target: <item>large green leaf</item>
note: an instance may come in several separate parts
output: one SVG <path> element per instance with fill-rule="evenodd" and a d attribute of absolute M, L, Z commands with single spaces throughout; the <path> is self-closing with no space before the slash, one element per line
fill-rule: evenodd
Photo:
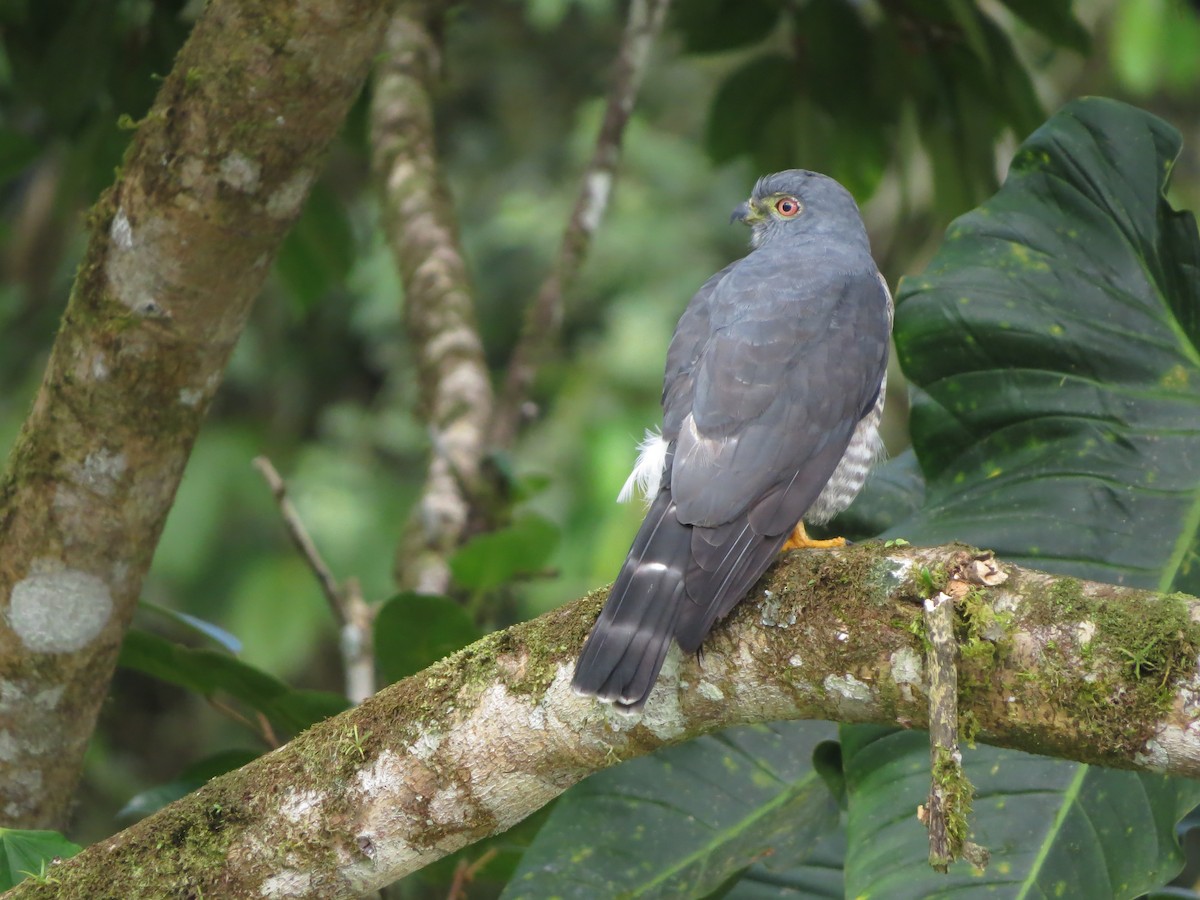
<path fill-rule="evenodd" d="M 797 722 L 733 729 L 684 744 L 595 775 L 566 793 L 557 804 L 502 897 L 513 898 L 698 897 L 719 889 L 729 878 L 766 856 L 752 871 L 759 883 L 775 874 L 828 887 L 830 873 L 801 869 L 818 847 L 820 836 L 834 830 L 840 816 L 836 801 L 810 763 L 813 748 L 836 733 L 829 723 Z"/>
<path fill-rule="evenodd" d="M 926 733 L 857 726 L 843 729 L 843 752 L 850 796 L 846 874 L 847 896 L 922 898 L 933 896 L 1074 897 L 1134 897 L 1169 880 L 1183 864 L 1173 825 L 1200 796 L 1200 785 L 1180 790 L 1180 781 L 1146 773 L 1119 772 L 989 747 L 964 751 L 964 764 L 977 789 L 971 839 L 992 851 L 992 863 L 982 876 L 965 863 L 952 866 L 948 875 L 933 874 L 927 862 L 928 835 L 914 814 L 929 792 L 929 747 Z"/>
<path fill-rule="evenodd" d="M 904 280 L 897 301 L 896 339 L 901 362 L 915 387 L 911 432 L 927 482 L 927 501 L 918 518 L 901 529 L 928 542 L 959 539 L 994 548 L 1013 561 L 1104 580 L 1150 587 L 1192 589 L 1200 586 L 1184 565 L 1195 556 L 1200 510 L 1200 246 L 1192 214 L 1172 211 L 1161 194 L 1180 145 L 1179 133 L 1159 119 L 1114 101 L 1090 99 L 1070 104 L 1030 137 L 1015 156 L 1006 184 L 995 197 L 951 225 L 943 247 L 923 276 Z"/>
<path fill-rule="evenodd" d="M 890 532 L 924 544 L 958 539 L 993 548 L 1007 558 L 1096 580 L 1195 590 L 1188 566 L 1200 517 L 1200 438 L 1196 385 L 1200 246 L 1193 217 L 1171 210 L 1162 193 L 1180 142 L 1174 129 L 1146 113 L 1112 101 L 1090 99 L 1070 104 L 1030 137 L 1018 152 L 1005 185 L 995 197 L 951 226 L 942 249 L 924 275 L 901 284 L 895 334 L 902 362 L 915 388 L 912 427 L 914 446 L 927 479 L 924 508 Z M 925 865 L 926 836 L 911 814 L 929 789 L 927 736 L 858 726 L 842 729 L 849 803 L 847 885 L 849 894 L 923 897 L 941 893 L 1016 896 L 1135 896 L 1166 881 L 1181 864 L 1173 826 L 1200 798 L 1198 782 L 1106 770 L 993 749 L 966 753 L 965 765 L 979 792 L 972 820 L 976 840 L 992 850 L 992 865 L 982 877 L 965 870 L 938 877 Z"/>
<path fill-rule="evenodd" d="M 53 860 L 71 857 L 80 851 L 81 847 L 69 841 L 58 832 L 42 830 L 25 830 L 0 828 L 0 891 L 6 891 L 30 876 L 43 883 L 53 884 Z"/>
<path fill-rule="evenodd" d="M 339 695 L 321 691 L 294 689 L 273 676 L 225 653 L 206 649 L 196 649 L 172 642 L 152 633 L 133 627 L 127 633 L 121 649 L 119 664 L 210 697 L 223 692 L 270 718 L 275 724 L 295 733 L 349 707 L 348 701 Z"/>
<path fill-rule="evenodd" d="M 404 592 L 391 598 L 379 609 L 373 624 L 375 655 L 385 683 L 392 683 L 420 670 L 476 640 L 480 635 L 469 613 L 459 604 L 447 597 Z"/>

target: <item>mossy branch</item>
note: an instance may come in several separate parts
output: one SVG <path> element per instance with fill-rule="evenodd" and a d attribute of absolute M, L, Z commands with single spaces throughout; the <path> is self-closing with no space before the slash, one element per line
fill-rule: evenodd
<path fill-rule="evenodd" d="M 834 551 L 802 551 L 783 557 L 708 641 L 702 661 L 673 653 L 642 716 L 628 717 L 573 693 L 569 683 L 576 654 L 605 597 L 601 590 L 527 623 L 496 633 L 304 733 L 284 747 L 226 776 L 55 868 L 55 886 L 22 883 L 10 897 L 100 898 L 137 896 L 350 897 L 391 882 L 471 843 L 505 830 L 590 773 L 629 758 L 736 724 L 794 719 L 828 719 L 919 727 L 928 725 L 922 601 L 979 566 L 1005 576 L 1003 583 L 975 584 L 955 605 L 959 648 L 959 710 L 987 743 L 1102 765 L 1200 777 L 1200 735 L 1191 726 L 1200 711 L 1200 599 L 1078 581 L 1000 564 L 963 547 L 895 548 L 875 544 Z"/>
<path fill-rule="evenodd" d="M 253 302 L 287 231 L 298 215 L 332 141 L 363 83 L 381 37 L 390 4 L 384 0 L 210 0 L 145 118 L 139 123 L 117 180 L 90 213 L 90 237 L 39 391 L 0 480 L 0 679 L 6 687 L 0 725 L 8 743 L 0 762 L 0 825 L 59 828 L 65 819 L 86 747 L 157 542 L 198 430 Z"/>

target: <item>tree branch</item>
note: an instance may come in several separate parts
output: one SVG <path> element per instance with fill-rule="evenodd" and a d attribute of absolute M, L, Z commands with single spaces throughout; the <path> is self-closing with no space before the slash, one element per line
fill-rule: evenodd
<path fill-rule="evenodd" d="M 651 49 L 663 25 L 670 0 L 631 0 L 627 22 L 618 52 L 605 113 L 591 161 L 584 173 L 581 188 L 563 236 L 557 261 L 526 313 L 523 331 L 510 361 L 503 390 L 491 423 L 490 442 L 493 447 L 510 448 L 523 424 L 530 418 L 524 411 L 538 367 L 557 344 L 562 323 L 564 295 L 577 277 L 607 207 L 615 182 L 625 128 L 633 111 L 635 100 L 647 67 Z"/>
<path fill-rule="evenodd" d="M 267 457 L 261 455 L 252 462 L 265 480 L 277 503 L 289 537 L 319 583 L 332 613 L 340 628 L 340 643 L 347 698 L 356 705 L 375 692 L 375 663 L 372 629 L 375 611 L 364 599 L 356 579 L 348 578 L 344 586 L 340 586 L 314 543 L 289 496 L 285 482 Z"/>
<path fill-rule="evenodd" d="M 956 629 L 960 635 L 959 708 L 988 743 L 1096 764 L 1200 776 L 1200 599 L 1094 584 L 993 563 L 962 548 L 899 549 L 866 545 L 839 551 L 792 553 L 776 565 L 706 644 L 703 662 L 673 652 L 642 716 L 626 716 L 571 692 L 574 659 L 605 597 L 603 590 L 536 619 L 490 636 L 368 700 L 358 708 L 319 724 L 281 748 L 55 867 L 55 886 L 22 883 L 9 897 L 99 898 L 132 896 L 347 897 L 394 881 L 472 842 L 507 829 L 582 778 L 611 764 L 735 724 L 805 718 L 927 727 L 928 689 L 921 644 L 922 601 L 960 582 L 968 587 L 956 604 Z M 1008 575 L 1002 585 L 975 584 L 967 573 L 981 564 Z"/>
<path fill-rule="evenodd" d="M 450 585 L 447 558 L 460 544 L 471 513 L 471 487 L 477 482 L 492 405 L 491 385 L 475 320 L 473 300 L 451 202 L 436 158 L 431 90 L 440 67 L 440 50 L 430 28 L 425 3 L 406 2 L 388 24 L 384 54 L 376 69 L 371 111 L 371 139 L 374 169 L 382 186 L 385 230 L 403 279 L 405 323 L 418 363 L 421 411 L 429 427 L 433 449 L 425 485 L 396 560 L 397 583 L 424 593 L 445 593 Z"/>
<path fill-rule="evenodd" d="M 252 303 L 365 76 L 386 20 L 388 3 L 376 0 L 212 0 L 197 23 L 130 146 L 120 177 L 90 213 L 91 236 L 37 397 L 0 481 L 0 726 L 7 742 L 0 761 L 0 820 L 23 827 L 62 826 L 90 735 L 149 563 L 198 429 Z"/>

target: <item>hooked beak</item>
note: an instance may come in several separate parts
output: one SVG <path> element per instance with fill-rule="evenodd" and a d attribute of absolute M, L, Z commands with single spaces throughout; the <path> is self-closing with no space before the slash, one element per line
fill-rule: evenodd
<path fill-rule="evenodd" d="M 752 200 L 747 200 L 734 209 L 731 215 L 730 223 L 739 222 L 748 225 L 753 225 L 762 220 L 763 216 L 761 212 L 753 202 Z"/>

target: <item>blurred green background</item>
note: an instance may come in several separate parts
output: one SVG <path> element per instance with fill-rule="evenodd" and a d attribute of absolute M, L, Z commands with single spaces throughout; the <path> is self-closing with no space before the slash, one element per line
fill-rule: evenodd
<path fill-rule="evenodd" d="M 524 435 L 511 462 L 521 476 L 544 476 L 546 486 L 524 504 L 561 530 L 545 576 L 509 585 L 490 626 L 535 615 L 612 579 L 640 518 L 640 508 L 615 505 L 643 429 L 657 421 L 663 357 L 675 321 L 695 287 L 745 247 L 746 233 L 727 218 L 765 168 L 799 165 L 841 176 L 860 198 L 888 282 L 922 269 L 947 223 L 991 193 L 1018 141 L 1063 101 L 1099 93 L 1135 102 L 1172 122 L 1186 137 L 1173 182 L 1176 206 L 1196 209 L 1200 199 L 1200 21 L 1189 6 L 1168 0 L 1098 0 L 1045 6 L 1073 10 L 1087 34 L 1032 28 L 999 2 L 978 4 L 1002 37 L 981 28 L 974 56 L 926 55 L 905 64 L 909 27 L 940 4 L 793 3 L 793 28 L 778 22 L 782 3 L 681 2 L 657 47 L 626 138 L 616 197 L 567 306 L 562 353 L 540 375 L 535 395 L 543 416 Z M 392 558 L 424 476 L 429 440 L 414 410 L 415 377 L 401 322 L 403 291 L 383 237 L 370 173 L 365 99 L 359 102 L 253 314 L 192 457 L 145 587 L 145 600 L 217 623 L 242 641 L 241 658 L 298 687 L 340 690 L 336 629 L 317 585 L 287 540 L 275 503 L 250 461 L 265 453 L 287 479 L 301 515 L 337 577 L 360 578 L 367 600 L 393 595 Z M 7 454 L 33 396 L 82 251 L 85 212 L 112 177 L 130 134 L 121 123 L 142 116 L 202 4 L 194 2 L 0 2 L 0 450 Z M 549 270 L 597 130 L 625 6 L 612 0 L 514 0 L 452 8 L 445 22 L 445 83 L 436 97 L 440 149 L 456 204 L 489 361 L 499 375 L 520 329 L 522 311 Z M 132 797 L 220 749 L 257 746 L 252 735 L 193 694 L 122 669 L 91 750 L 73 838 L 86 844 L 123 826 L 116 812 Z M 905 448 L 905 386 L 893 370 L 887 439 L 893 454 Z M 141 612 L 138 624 L 179 637 L 164 618 Z"/>

